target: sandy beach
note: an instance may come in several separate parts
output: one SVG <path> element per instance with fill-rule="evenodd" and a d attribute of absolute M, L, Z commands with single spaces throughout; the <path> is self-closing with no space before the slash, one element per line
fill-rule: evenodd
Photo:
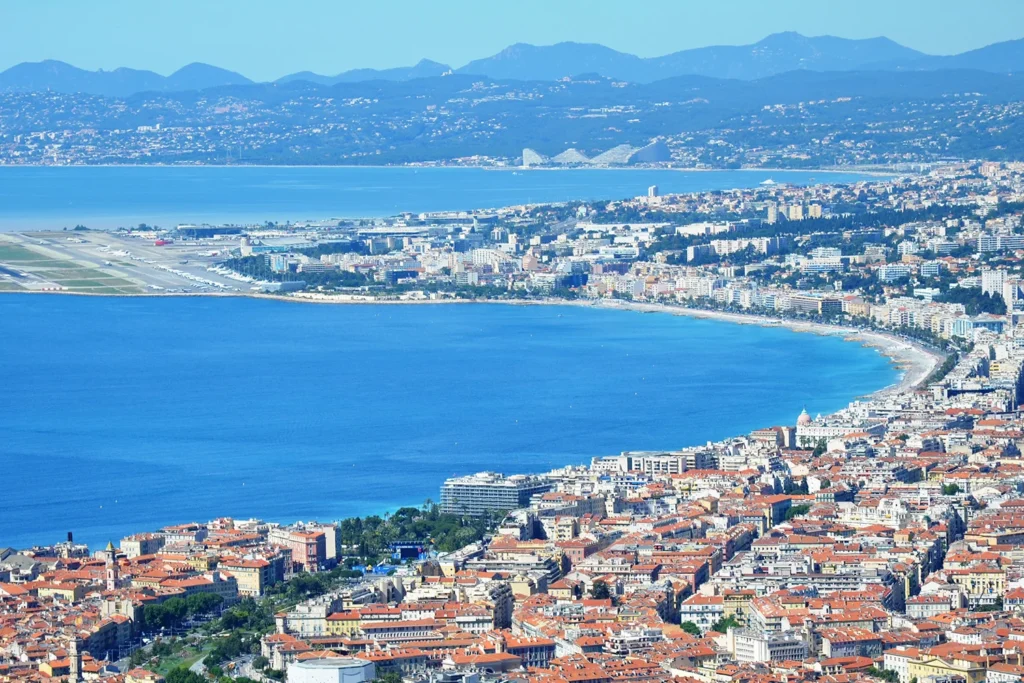
<path fill-rule="evenodd" d="M 725 321 L 737 324 L 782 327 L 797 332 L 841 337 L 846 341 L 857 343 L 874 349 L 891 360 L 901 372 L 901 379 L 897 383 L 873 393 L 870 397 L 881 397 L 919 388 L 945 359 L 944 355 L 913 342 L 878 331 L 798 320 L 773 318 L 751 314 L 736 313 L 690 308 L 680 306 L 611 300 L 575 302 L 564 301 L 559 303 L 648 312 L 654 312 Z"/>
<path fill-rule="evenodd" d="M 593 299 L 571 300 L 549 298 L 517 300 L 483 299 L 479 300 L 457 299 L 383 299 L 360 295 L 331 295 L 313 292 L 300 292 L 288 295 L 250 292 L 252 293 L 198 293 L 182 294 L 152 293 L 128 295 L 134 297 L 245 297 L 305 304 L 350 305 L 440 305 L 467 304 L 544 305 L 600 308 L 648 313 L 659 313 L 723 321 L 735 324 L 785 328 L 795 332 L 841 337 L 846 341 L 860 344 L 874 349 L 891 360 L 901 373 L 900 381 L 870 394 L 871 399 L 918 389 L 945 359 L 945 355 L 920 344 L 880 331 L 790 319 L 782 319 L 752 314 L 726 312 L 658 303 L 633 302 L 616 299 Z M 48 291 L 44 292 L 0 292 L 0 294 L 21 294 L 87 296 L 108 296 L 90 294 Z"/>
<path fill-rule="evenodd" d="M 551 305 L 600 308 L 651 313 L 661 313 L 724 321 L 736 324 L 781 327 L 797 332 L 840 337 L 847 341 L 871 348 L 890 359 L 901 372 L 900 381 L 871 394 L 872 399 L 909 391 L 920 387 L 945 359 L 945 355 L 922 345 L 879 331 L 790 319 L 773 318 L 754 314 L 735 313 L 684 307 L 670 304 L 635 302 L 613 299 L 568 300 L 551 298 L 528 300 L 400 299 L 374 299 L 370 297 L 325 295 L 314 293 L 299 293 L 293 295 L 253 294 L 257 297 L 296 302 L 361 305 L 370 304 L 397 305 L 428 305 L 494 303 L 513 305 Z"/>

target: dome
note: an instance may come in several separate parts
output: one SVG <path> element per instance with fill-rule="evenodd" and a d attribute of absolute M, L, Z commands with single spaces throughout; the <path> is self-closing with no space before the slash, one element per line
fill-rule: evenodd
<path fill-rule="evenodd" d="M 800 414 L 797 420 L 797 426 L 803 426 L 811 424 L 813 420 L 805 409 L 803 409 Z"/>

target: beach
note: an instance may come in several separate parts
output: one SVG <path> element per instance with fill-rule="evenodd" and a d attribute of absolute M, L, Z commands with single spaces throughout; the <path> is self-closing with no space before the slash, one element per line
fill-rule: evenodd
<path fill-rule="evenodd" d="M 845 340 L 871 348 L 890 359 L 901 372 L 900 382 L 874 392 L 870 396 L 876 398 L 897 394 L 919 388 L 946 359 L 943 353 L 881 331 L 792 319 L 783 319 L 754 314 L 719 311 L 668 304 L 627 301 L 619 299 L 593 299 L 573 300 L 549 298 L 529 300 L 401 299 L 379 299 L 354 295 L 328 295 L 302 292 L 292 295 L 252 294 L 257 297 L 297 302 L 348 305 L 382 304 L 387 305 L 433 305 L 487 303 L 499 303 L 511 305 L 549 305 L 605 308 L 646 313 L 660 313 L 729 322 L 735 324 L 785 328 L 795 332 L 841 337 Z"/>
<path fill-rule="evenodd" d="M 900 382 L 870 394 L 874 397 L 896 394 L 919 388 L 946 358 L 941 353 L 927 348 L 922 345 L 882 332 L 854 327 L 833 325 L 807 321 L 773 318 L 765 316 L 690 308 L 680 306 L 611 300 L 599 300 L 590 305 L 646 312 L 655 312 L 725 321 L 738 324 L 782 327 L 797 332 L 831 336 L 842 336 L 844 340 L 874 349 L 891 360 L 901 371 Z"/>

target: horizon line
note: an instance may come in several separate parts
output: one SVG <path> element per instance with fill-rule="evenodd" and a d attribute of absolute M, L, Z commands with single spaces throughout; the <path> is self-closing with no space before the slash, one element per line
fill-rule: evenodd
<path fill-rule="evenodd" d="M 92 69 L 78 66 L 70 61 L 54 57 L 37 60 L 24 60 L 10 64 L 0 69 L 0 74 L 20 66 L 34 64 L 58 63 L 93 74 L 112 73 L 122 70 L 152 73 L 163 78 L 169 78 L 186 68 L 194 65 L 209 67 L 232 73 L 245 78 L 255 84 L 270 84 L 300 73 L 307 73 L 326 78 L 335 78 L 354 71 L 383 71 L 412 68 L 424 62 L 445 66 L 454 72 L 480 60 L 491 58 L 513 47 L 524 46 L 539 48 L 548 48 L 563 45 L 595 46 L 642 60 L 653 60 L 680 53 L 702 49 L 748 47 L 758 44 L 774 36 L 793 35 L 808 39 L 831 38 L 854 42 L 886 40 L 900 46 L 920 53 L 923 58 L 956 56 L 996 45 L 1024 39 L 1024 37 L 988 43 L 962 52 L 944 53 L 929 53 L 907 46 L 884 35 L 880 35 L 864 38 L 849 38 L 833 34 L 807 35 L 793 30 L 770 33 L 752 43 L 717 43 L 684 48 L 658 55 L 642 57 L 634 53 L 613 48 L 603 43 L 566 40 L 549 43 L 514 42 L 489 55 L 472 59 L 459 67 L 423 56 L 414 63 L 388 67 L 355 66 L 333 73 L 321 73 L 312 69 L 299 69 L 271 79 L 252 79 L 240 71 L 197 60 L 189 62 L 167 73 L 148 68 L 123 65 L 111 68 L 98 67 Z"/>

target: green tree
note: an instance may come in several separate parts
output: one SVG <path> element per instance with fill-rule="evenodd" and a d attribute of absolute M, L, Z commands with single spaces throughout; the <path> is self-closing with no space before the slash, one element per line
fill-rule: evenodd
<path fill-rule="evenodd" d="M 193 616 L 210 613 L 220 606 L 223 602 L 223 597 L 216 594 L 203 592 L 192 594 L 186 598 L 186 606 L 188 614 Z"/>
<path fill-rule="evenodd" d="M 686 621 L 681 623 L 681 629 L 688 634 L 696 636 L 700 636 L 701 634 L 700 628 L 692 621 Z"/>
<path fill-rule="evenodd" d="M 596 580 L 591 589 L 591 598 L 602 600 L 611 598 L 611 593 L 607 584 L 601 580 Z"/>
<path fill-rule="evenodd" d="M 899 677 L 896 672 L 878 668 L 874 666 L 870 666 L 865 671 L 866 675 L 886 681 L 889 683 L 898 683 Z"/>
<path fill-rule="evenodd" d="M 165 677 L 166 683 L 207 683 L 206 679 L 202 676 L 191 671 L 186 666 L 178 666 L 171 670 Z"/>
<path fill-rule="evenodd" d="M 811 504 L 801 504 L 799 505 L 792 506 L 786 511 L 785 518 L 787 521 L 799 516 L 806 514 L 811 510 Z"/>
<path fill-rule="evenodd" d="M 942 494 L 950 496 L 955 495 L 961 492 L 961 488 L 955 483 L 950 483 L 948 484 L 943 484 L 942 489 Z"/>
<path fill-rule="evenodd" d="M 721 618 L 712 625 L 711 630 L 721 633 L 726 633 L 729 627 L 739 628 L 740 624 L 736 619 L 734 615 L 728 615 L 730 616 Z"/>

